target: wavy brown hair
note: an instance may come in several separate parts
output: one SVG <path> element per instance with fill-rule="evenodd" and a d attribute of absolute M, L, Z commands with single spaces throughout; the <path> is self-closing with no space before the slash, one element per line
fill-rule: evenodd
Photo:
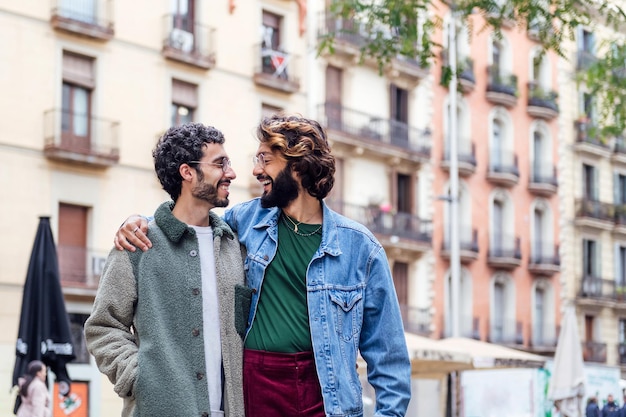
<path fill-rule="evenodd" d="M 257 136 L 260 142 L 270 147 L 272 151 L 280 153 L 286 160 L 291 169 L 298 173 L 303 187 L 311 195 L 321 200 L 326 197 L 334 185 L 335 159 L 331 152 L 325 131 L 317 121 L 294 115 L 277 114 L 262 120 L 257 130 Z"/>

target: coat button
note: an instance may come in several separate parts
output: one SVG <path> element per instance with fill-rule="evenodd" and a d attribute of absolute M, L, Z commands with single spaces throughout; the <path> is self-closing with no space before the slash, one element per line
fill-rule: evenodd
<path fill-rule="evenodd" d="M 192 294 L 196 296 L 200 294 L 200 289 L 198 288 L 193 288 L 192 290 Z"/>
<path fill-rule="evenodd" d="M 264 255 L 263 258 L 265 261 L 269 260 L 269 259 L 268 255 Z"/>
<path fill-rule="evenodd" d="M 257 289 L 255 288 L 253 288 L 252 291 L 253 294 L 256 294 L 257 293 Z"/>
<path fill-rule="evenodd" d="M 198 372 L 197 375 L 196 374 L 198 380 L 202 380 L 204 378 L 204 374 L 200 372 Z"/>
<path fill-rule="evenodd" d="M 195 337 L 199 336 L 200 332 L 197 328 L 194 328 L 192 331 L 192 335 Z"/>
<path fill-rule="evenodd" d="M 197 251 L 195 250 L 191 250 L 189 253 L 190 256 L 192 257 L 196 257 L 197 255 Z"/>
<path fill-rule="evenodd" d="M 208 412 L 203 412 L 201 415 L 201 417 L 209 417 L 209 416 Z"/>

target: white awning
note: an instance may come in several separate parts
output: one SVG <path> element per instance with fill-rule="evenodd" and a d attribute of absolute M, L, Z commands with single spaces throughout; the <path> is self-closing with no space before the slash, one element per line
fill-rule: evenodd
<path fill-rule="evenodd" d="M 454 351 L 468 354 L 472 359 L 473 369 L 503 368 L 511 368 L 515 367 L 524 368 L 538 368 L 543 367 L 547 358 L 519 350 L 506 347 L 501 345 L 490 343 L 468 338 L 459 337 L 442 339 L 436 342 L 443 348 Z"/>

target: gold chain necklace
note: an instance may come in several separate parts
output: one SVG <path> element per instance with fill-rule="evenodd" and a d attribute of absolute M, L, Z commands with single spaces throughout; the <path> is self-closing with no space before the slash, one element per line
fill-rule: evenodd
<path fill-rule="evenodd" d="M 323 225 L 324 224 L 320 224 L 320 226 L 312 232 L 310 233 L 300 233 L 298 230 L 298 225 L 302 224 L 302 222 L 295 223 L 289 216 L 284 213 L 283 214 L 283 219 L 285 218 L 294 225 L 294 229 L 290 229 L 292 228 L 288 226 L 290 225 L 284 221 L 285 223 L 288 227 L 288 229 L 292 231 L 297 235 L 304 237 L 312 236 L 320 231 Z"/>

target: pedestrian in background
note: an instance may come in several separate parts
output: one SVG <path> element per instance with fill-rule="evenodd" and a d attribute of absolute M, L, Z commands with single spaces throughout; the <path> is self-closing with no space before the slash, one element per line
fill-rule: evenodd
<path fill-rule="evenodd" d="M 51 417 L 51 402 L 46 384 L 47 368 L 45 364 L 37 359 L 28 364 L 26 374 L 18 379 L 19 393 L 21 397 L 21 404 L 17 411 L 17 417 Z"/>
<path fill-rule="evenodd" d="M 602 409 L 602 417 L 620 417 L 621 413 L 621 411 L 617 403 L 615 402 L 612 394 L 607 395 L 607 401 L 603 408 Z"/>

